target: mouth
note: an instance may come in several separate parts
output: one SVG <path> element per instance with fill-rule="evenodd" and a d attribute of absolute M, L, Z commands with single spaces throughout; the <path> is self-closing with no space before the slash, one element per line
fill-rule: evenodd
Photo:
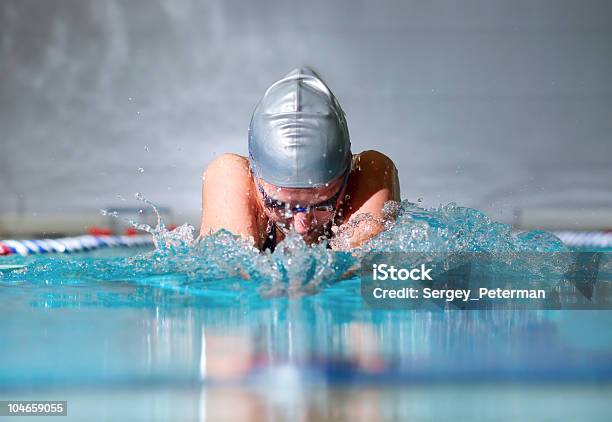
<path fill-rule="evenodd" d="M 286 236 L 293 231 L 297 233 L 304 238 L 308 238 L 316 235 L 323 231 L 321 227 L 316 226 L 310 227 L 304 231 L 299 232 L 293 223 L 285 224 L 277 224 L 277 226 Z"/>

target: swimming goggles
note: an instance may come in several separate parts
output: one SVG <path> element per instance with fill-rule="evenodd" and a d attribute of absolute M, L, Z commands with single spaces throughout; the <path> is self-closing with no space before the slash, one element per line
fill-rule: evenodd
<path fill-rule="evenodd" d="M 303 212 L 308 212 L 312 210 L 320 212 L 326 212 L 330 213 L 335 211 L 336 209 L 337 202 L 347 183 L 350 171 L 347 171 L 344 177 L 344 181 L 338 191 L 331 197 L 321 202 L 302 207 L 302 206 L 290 207 L 287 203 L 283 202 L 269 196 L 260 184 L 256 181 L 258 189 L 262 196 L 264 204 L 267 208 L 279 211 L 288 211 L 293 214 Z"/>

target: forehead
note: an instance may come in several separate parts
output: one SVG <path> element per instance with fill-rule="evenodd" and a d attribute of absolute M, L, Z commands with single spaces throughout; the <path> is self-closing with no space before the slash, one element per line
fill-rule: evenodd
<path fill-rule="evenodd" d="M 268 183 L 260 179 L 258 182 L 266 193 L 267 196 L 283 202 L 304 204 L 304 205 L 321 202 L 334 196 L 341 187 L 343 179 L 339 179 L 329 183 L 325 186 L 309 188 L 285 188 L 276 186 Z"/>

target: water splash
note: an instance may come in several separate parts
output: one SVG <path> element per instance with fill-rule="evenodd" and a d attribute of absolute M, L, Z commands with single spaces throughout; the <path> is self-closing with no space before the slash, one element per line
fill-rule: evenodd
<path fill-rule="evenodd" d="M 151 235 L 156 246 L 154 251 L 127 258 L 88 260 L 62 257 L 38 258 L 25 269 L 1 275 L 0 281 L 41 281 L 61 284 L 79 279 L 118 280 L 158 284 L 164 279 L 163 287 L 185 289 L 192 294 L 205 290 L 208 282 L 222 280 L 233 280 L 239 283 L 253 283 L 264 296 L 288 295 L 292 297 L 311 294 L 354 273 L 364 255 L 369 252 L 486 252 L 499 255 L 529 251 L 540 252 L 568 252 L 564 244 L 552 234 L 540 231 L 513 233 L 510 226 L 492 221 L 480 211 L 451 204 L 433 208 L 425 208 L 407 201 L 399 203 L 390 202 L 385 205 L 383 218 L 376 219 L 369 215 L 360 216 L 344 226 L 335 229 L 335 235 L 330 244 L 334 249 L 329 249 L 326 241 L 310 246 L 296 233 L 291 230 L 273 252 L 260 252 L 248 241 L 223 230 L 211 235 L 195 237 L 195 227 L 185 224 L 168 231 L 156 206 L 138 192 L 135 197 L 153 210 L 157 217 L 156 227 L 124 218 L 132 226 Z M 379 225 L 385 230 L 356 249 L 342 251 L 356 228 L 364 225 Z M 102 210 L 103 214 L 122 219 L 117 213 Z"/>
<path fill-rule="evenodd" d="M 490 220 L 484 213 L 475 209 L 459 206 L 454 203 L 433 208 L 424 208 L 417 204 L 405 200 L 400 203 L 388 202 L 383 210 L 386 217 L 376 223 L 385 225 L 384 231 L 363 245 L 361 251 L 386 252 L 485 252 L 497 253 L 518 252 L 568 252 L 567 248 L 560 239 L 548 232 L 536 231 L 521 233 L 513 233 L 512 226 Z M 371 217 L 364 217 L 358 224 L 372 223 Z"/>

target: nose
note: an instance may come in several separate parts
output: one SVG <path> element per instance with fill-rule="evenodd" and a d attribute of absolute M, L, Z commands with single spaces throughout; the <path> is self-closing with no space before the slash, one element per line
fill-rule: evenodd
<path fill-rule="evenodd" d="M 300 234 L 305 234 L 311 230 L 314 219 L 314 214 L 311 210 L 306 212 L 299 212 L 293 215 L 293 225 L 296 231 Z"/>

